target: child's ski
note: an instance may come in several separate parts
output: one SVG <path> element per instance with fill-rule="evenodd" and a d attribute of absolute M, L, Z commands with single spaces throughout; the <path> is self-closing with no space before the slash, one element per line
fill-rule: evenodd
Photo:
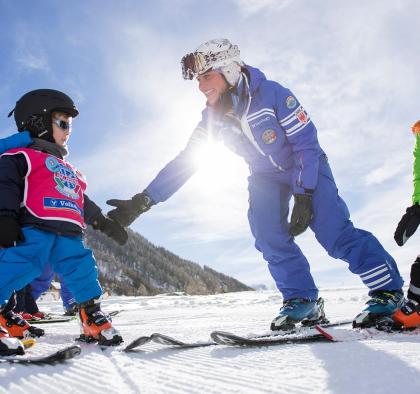
<path fill-rule="evenodd" d="M 59 350 L 44 356 L 20 356 L 8 357 L 0 358 L 0 363 L 23 364 L 28 365 L 30 364 L 35 365 L 39 365 L 54 364 L 61 363 L 69 359 L 73 358 L 81 353 L 81 348 L 76 345 L 72 345 Z"/>

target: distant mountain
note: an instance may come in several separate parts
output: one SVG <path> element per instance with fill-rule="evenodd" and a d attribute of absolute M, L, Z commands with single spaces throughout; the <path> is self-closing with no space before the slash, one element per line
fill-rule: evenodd
<path fill-rule="evenodd" d="M 189 294 L 211 294 L 250 290 L 254 290 L 233 278 L 218 272 L 206 266 L 202 267 L 196 263 L 183 259 L 163 248 L 155 246 L 139 234 L 129 230 L 129 238 L 126 245 L 120 246 L 103 234 L 90 228 L 86 232 L 86 244 L 93 250 L 99 270 L 99 278 L 104 290 L 117 295 L 152 295 L 171 292 L 185 292 Z"/>

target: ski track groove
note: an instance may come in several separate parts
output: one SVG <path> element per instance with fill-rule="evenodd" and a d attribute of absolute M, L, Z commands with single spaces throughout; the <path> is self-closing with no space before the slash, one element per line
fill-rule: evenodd
<path fill-rule="evenodd" d="M 158 386 L 165 385 L 165 393 L 176 394 L 185 391 L 185 382 L 189 381 L 188 392 L 202 392 L 202 387 L 211 382 L 211 388 L 207 387 L 206 392 L 211 393 L 230 393 L 243 392 L 245 387 L 248 392 L 257 393 L 266 393 L 279 392 L 282 388 L 282 382 L 273 382 L 272 378 L 276 371 L 280 371 L 286 367 L 282 358 L 282 351 L 289 352 L 293 345 L 281 345 L 282 349 L 278 348 L 250 348 L 244 349 L 221 347 L 210 351 L 209 348 L 195 349 L 166 349 L 153 346 L 153 350 L 143 356 L 144 362 L 144 368 L 159 371 L 166 371 L 162 374 L 158 372 L 156 379 Z M 305 348 L 303 360 L 301 356 L 296 363 L 296 376 L 292 377 L 288 376 L 288 393 L 307 394 L 307 380 L 303 379 L 309 368 L 302 370 L 302 362 L 314 365 L 314 361 L 307 362 L 307 358 L 313 358 L 310 347 L 304 344 Z M 322 383 L 322 379 L 315 379 L 311 384 L 311 388 L 321 391 L 325 388 Z M 144 392 L 154 392 L 153 388 L 149 386 Z M 254 374 L 249 375 L 249 368 L 257 370 Z M 266 387 L 261 387 L 261 377 L 264 380 Z M 229 361 L 233 358 L 237 359 L 232 366 Z M 182 370 L 173 366 L 183 365 Z M 194 369 L 194 377 L 188 372 Z M 245 368 L 238 368 L 238 364 Z M 256 372 L 259 378 L 254 377 Z M 288 360 L 289 368 L 291 363 Z"/>
<path fill-rule="evenodd" d="M 126 359 L 128 354 L 124 354 L 117 350 L 112 351 L 110 348 L 110 350 L 112 353 L 107 356 L 113 364 L 117 370 L 116 372 L 120 374 L 120 375 L 124 380 L 125 384 L 130 387 L 130 392 L 136 393 L 139 392 L 139 388 L 133 377 L 136 375 L 131 375 L 127 370 L 130 365 L 130 360 Z M 126 391 L 123 392 L 128 392 L 128 390 Z M 109 350 L 105 350 L 105 352 L 107 351 Z"/>
<path fill-rule="evenodd" d="M 86 384 L 83 385 L 83 391 L 95 393 L 102 391 L 105 385 L 106 391 L 112 393 L 118 393 L 122 392 L 127 393 L 134 392 L 131 384 L 126 381 L 119 368 L 116 368 L 111 356 L 106 354 L 98 347 L 94 344 L 90 345 L 83 346 L 82 350 L 82 354 L 79 358 L 80 370 L 77 372 L 80 379 L 80 374 L 86 378 L 84 380 Z M 96 387 L 91 387 L 93 382 Z M 96 380 L 92 380 L 92 375 Z M 87 386 L 90 390 L 85 390 Z M 88 348 L 92 346 L 92 350 Z"/>

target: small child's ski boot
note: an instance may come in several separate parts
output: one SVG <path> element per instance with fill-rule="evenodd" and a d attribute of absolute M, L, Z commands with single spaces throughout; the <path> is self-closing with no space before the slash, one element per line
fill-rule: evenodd
<path fill-rule="evenodd" d="M 32 314 L 32 318 L 35 320 L 43 320 L 48 319 L 49 315 L 47 313 L 40 311 L 39 311 Z"/>
<path fill-rule="evenodd" d="M 277 317 L 273 319 L 270 329 L 273 331 L 287 331 L 295 329 L 295 323 L 301 322 L 302 326 L 312 326 L 318 324 L 329 323 L 325 316 L 324 307 L 324 302 L 322 298 L 319 298 L 318 301 L 311 300 L 300 298 L 295 298 L 285 301 Z"/>
<path fill-rule="evenodd" d="M 27 312 L 17 312 L 17 314 L 19 314 L 23 319 L 27 321 L 30 320 L 36 320 L 33 315 Z"/>
<path fill-rule="evenodd" d="M 357 315 L 353 321 L 353 328 L 364 328 L 376 326 L 378 320 L 388 316 L 391 317 L 397 309 L 403 305 L 404 297 L 402 290 L 390 291 L 379 290 L 371 293 L 371 298 L 366 302 L 367 306 L 361 313 Z"/>
<path fill-rule="evenodd" d="M 86 342 L 98 342 L 99 345 L 110 346 L 118 345 L 123 342 L 123 340 L 120 334 L 116 329 L 112 327 L 112 319 L 101 310 L 99 300 L 92 299 L 79 305 L 78 317 L 82 333 L 78 340 Z"/>
<path fill-rule="evenodd" d="M 394 321 L 400 324 L 402 328 L 408 329 L 409 328 L 413 328 L 420 327 L 420 304 L 416 300 L 408 299 L 404 305 L 398 310 L 394 313 L 393 317 Z"/>
<path fill-rule="evenodd" d="M 3 328 L 7 330 L 9 335 L 12 337 L 20 338 L 37 337 L 43 336 L 45 334 L 44 330 L 30 325 L 27 321 L 23 319 L 21 315 L 15 313 L 7 308 L 0 309 L 0 324 Z"/>
<path fill-rule="evenodd" d="M 76 316 L 77 312 L 78 312 L 78 308 L 76 304 L 65 309 L 64 317 L 65 316 Z"/>
<path fill-rule="evenodd" d="M 48 314 L 40 311 L 34 313 L 24 312 L 18 312 L 19 316 L 20 314 L 22 318 L 27 321 L 30 320 L 35 321 L 40 320 L 44 320 L 48 318 Z"/>
<path fill-rule="evenodd" d="M 22 355 L 25 353 L 24 346 L 20 340 L 16 338 L 10 336 L 7 330 L 0 326 L 0 356 Z"/>

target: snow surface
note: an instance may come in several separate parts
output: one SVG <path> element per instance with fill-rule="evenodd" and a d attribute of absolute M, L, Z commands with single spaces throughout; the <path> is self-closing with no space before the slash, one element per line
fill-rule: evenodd
<path fill-rule="evenodd" d="M 257 348 L 238 348 L 219 346 L 190 349 L 172 349 L 156 344 L 149 344 L 134 353 L 123 353 L 114 348 L 103 351 L 96 345 L 82 344 L 82 354 L 64 364 L 53 366 L 0 365 L 0 393 L 147 393 L 352 393 L 396 393 L 409 394 L 420 393 L 420 334 L 394 337 L 383 334 L 380 338 L 338 343 L 291 344 Z M 208 340 L 210 331 L 223 330 L 243 334 L 266 332 L 281 303 L 281 298 L 275 291 L 233 293 L 207 296 L 110 297 L 102 303 L 106 311 L 122 310 L 114 319 L 114 326 L 119 329 L 127 343 L 139 336 L 159 332 L 187 341 Z M 327 316 L 332 320 L 350 319 L 359 312 L 367 298 L 365 289 L 327 289 L 320 292 L 326 301 Z M 78 334 L 77 321 L 43 325 L 48 332 L 28 354 L 40 354 L 70 343 Z M 54 313 L 61 313 L 60 301 L 40 301 L 40 309 Z"/>

